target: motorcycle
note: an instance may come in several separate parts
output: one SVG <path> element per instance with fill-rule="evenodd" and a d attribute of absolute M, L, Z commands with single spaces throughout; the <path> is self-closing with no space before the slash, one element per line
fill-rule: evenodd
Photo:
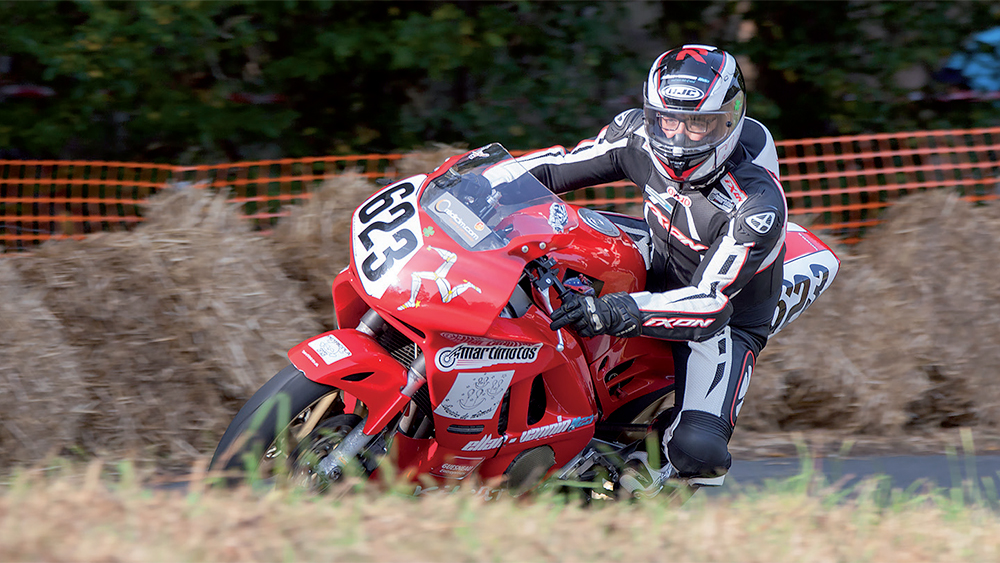
<path fill-rule="evenodd" d="M 499 485 L 480 492 L 522 494 L 544 483 L 573 486 L 591 495 L 656 494 L 665 482 L 656 482 L 639 491 L 626 480 L 631 455 L 658 441 L 672 419 L 675 382 L 670 342 L 650 338 L 582 337 L 566 329 L 550 330 L 550 314 L 569 291 L 593 295 L 643 289 L 649 262 L 650 234 L 643 219 L 571 205 L 548 190 L 497 143 L 449 159 L 432 172 L 396 181 L 375 193 L 354 211 L 352 226 L 352 254 L 349 266 L 334 279 L 332 291 L 338 323 L 342 328 L 312 337 L 288 351 L 290 363 L 252 396 L 226 430 L 210 463 L 210 469 L 266 479 L 285 474 L 322 490 L 353 472 L 372 480 L 389 464 L 393 474 L 411 476 L 415 494 L 472 481 Z M 828 287 L 839 269 L 839 259 L 813 233 L 791 222 L 787 228 L 784 289 L 772 323 L 772 334 L 786 327 Z"/>

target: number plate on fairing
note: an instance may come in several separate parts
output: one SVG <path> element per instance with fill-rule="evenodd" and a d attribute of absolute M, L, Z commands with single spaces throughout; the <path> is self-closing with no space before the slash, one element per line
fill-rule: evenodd
<path fill-rule="evenodd" d="M 354 212 L 352 227 L 352 251 L 359 277 L 366 292 L 376 298 L 381 298 L 389 286 L 395 283 L 400 272 L 423 244 L 418 211 L 418 200 L 419 186 L 425 176 L 418 176 L 389 186 L 372 196 Z"/>

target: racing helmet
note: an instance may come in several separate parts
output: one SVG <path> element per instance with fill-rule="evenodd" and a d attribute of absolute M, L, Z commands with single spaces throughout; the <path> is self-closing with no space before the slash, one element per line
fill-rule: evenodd
<path fill-rule="evenodd" d="M 725 162 L 734 151 L 742 130 L 745 113 L 745 89 L 743 76 L 734 56 L 715 47 L 703 45 L 686 45 L 663 53 L 657 58 L 650 69 L 643 91 L 645 128 L 652 151 L 661 162 L 671 178 L 683 187 L 699 187 L 711 182 L 722 172 Z"/>

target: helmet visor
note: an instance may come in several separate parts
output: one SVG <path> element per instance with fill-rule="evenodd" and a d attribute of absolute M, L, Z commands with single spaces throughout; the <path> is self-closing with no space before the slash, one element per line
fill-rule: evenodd
<path fill-rule="evenodd" d="M 737 108 L 742 109 L 737 98 L 716 111 L 690 111 L 674 109 L 660 109 L 644 106 L 646 132 L 653 144 L 666 149 L 678 156 L 704 152 L 712 149 L 724 142 L 735 130 L 739 120 L 743 116 Z"/>

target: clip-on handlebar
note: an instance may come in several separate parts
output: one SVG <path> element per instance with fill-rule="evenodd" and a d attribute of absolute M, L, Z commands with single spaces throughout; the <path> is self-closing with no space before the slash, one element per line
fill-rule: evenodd
<path fill-rule="evenodd" d="M 553 310 L 548 289 L 554 286 L 561 300 L 571 291 L 559 280 L 556 261 L 547 255 L 543 255 L 529 263 L 526 269 L 533 285 L 538 291 L 549 315 L 553 314 Z M 564 345 L 561 329 L 556 331 L 558 339 L 557 351 L 563 351 Z"/>

